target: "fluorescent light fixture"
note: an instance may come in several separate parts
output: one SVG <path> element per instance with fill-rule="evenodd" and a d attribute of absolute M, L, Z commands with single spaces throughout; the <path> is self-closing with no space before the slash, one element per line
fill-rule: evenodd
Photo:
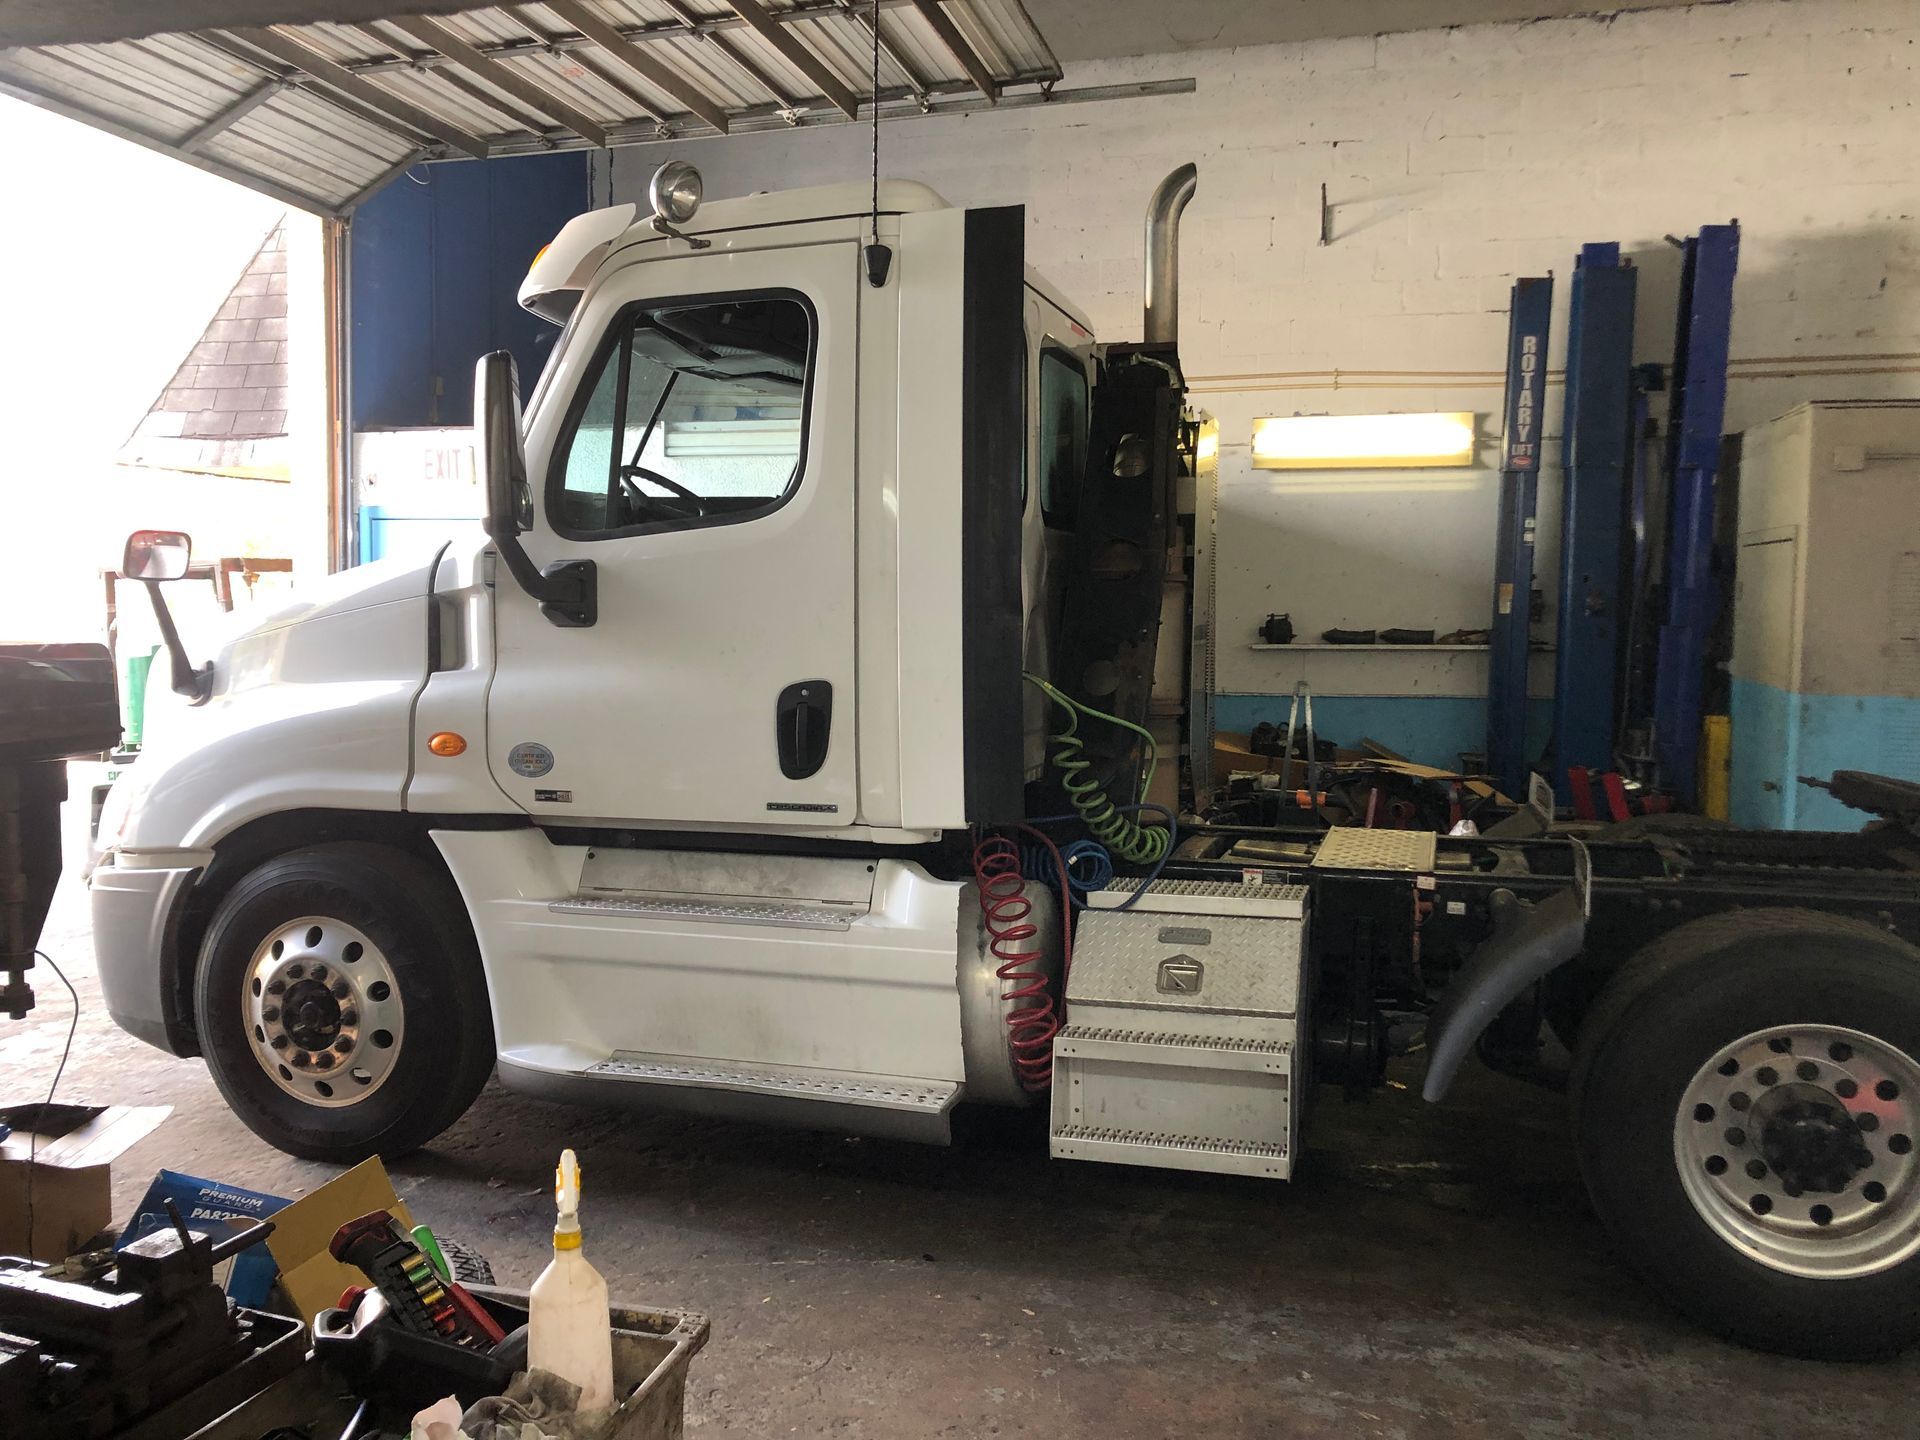
<path fill-rule="evenodd" d="M 1476 416 L 1471 412 L 1271 417 L 1255 419 L 1252 450 L 1255 469 L 1308 470 L 1467 467 L 1475 462 Z"/>

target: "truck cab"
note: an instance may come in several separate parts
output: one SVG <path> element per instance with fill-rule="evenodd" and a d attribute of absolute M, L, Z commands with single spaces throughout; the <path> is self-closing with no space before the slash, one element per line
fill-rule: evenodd
<path fill-rule="evenodd" d="M 180 1054 L 205 1053 L 234 1108 L 266 1138 L 297 1153 L 342 1157 L 418 1144 L 456 1117 L 488 1069 L 539 1093 L 672 1104 L 941 1139 L 959 1098 L 1023 1104 L 1036 1096 L 1033 1026 L 1062 952 L 1061 887 L 1009 877 L 1031 935 L 1004 943 L 985 925 L 969 835 L 1028 815 L 1061 685 L 1146 721 L 1178 473 L 1193 459 L 1173 343 L 1105 350 L 1084 316 L 1026 265 L 1020 208 L 956 210 L 923 185 L 838 186 L 701 203 L 689 166 L 664 167 L 652 215 L 628 204 L 576 217 L 533 262 L 519 299 L 564 329 L 526 402 L 504 354 L 480 363 L 475 408 L 490 489 L 488 532 L 447 543 L 429 564 L 349 570 L 235 635 L 156 708 L 145 752 L 107 802 L 93 896 L 108 1005 L 125 1029 Z M 1164 232 L 1194 186 L 1189 166 L 1157 205 Z"/>

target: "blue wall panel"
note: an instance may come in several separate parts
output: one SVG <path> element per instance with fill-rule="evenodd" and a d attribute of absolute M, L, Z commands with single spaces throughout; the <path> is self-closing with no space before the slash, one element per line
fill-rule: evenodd
<path fill-rule="evenodd" d="M 360 207 L 350 224 L 350 424 L 354 430 L 470 425 L 474 361 L 489 350 L 506 348 L 514 352 L 524 391 L 530 391 L 559 330 L 519 308 L 515 296 L 533 257 L 569 219 L 590 207 L 587 155 L 574 153 L 421 165 L 395 180 Z"/>
<path fill-rule="evenodd" d="M 1799 694 L 1737 677 L 1732 681 L 1730 712 L 1735 741 L 1730 780 L 1730 818 L 1739 825 L 1780 829 L 1856 831 L 1871 817 L 1841 804 L 1823 791 L 1797 783 L 1802 774 L 1824 779 L 1837 769 L 1856 769 L 1919 781 L 1915 736 L 1920 734 L 1920 698 Z"/>

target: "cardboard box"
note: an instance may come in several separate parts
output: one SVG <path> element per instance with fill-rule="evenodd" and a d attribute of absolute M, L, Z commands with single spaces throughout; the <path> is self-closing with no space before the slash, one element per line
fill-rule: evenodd
<path fill-rule="evenodd" d="M 112 1222 L 111 1163 L 170 1116 L 171 1106 L 150 1107 L 25 1104 L 0 1111 L 0 1122 L 13 1128 L 0 1147 L 0 1254 L 23 1255 L 54 1263 L 75 1252 Z M 31 1160 L 31 1235 L 28 1210 L 30 1156 Z"/>
<path fill-rule="evenodd" d="M 278 1211 L 273 1217 L 276 1228 L 266 1243 L 281 1272 L 281 1282 L 293 1304 L 294 1313 L 310 1323 L 320 1311 L 333 1307 L 347 1288 L 368 1283 L 360 1270 L 333 1259 L 328 1247 L 340 1225 L 375 1210 L 388 1210 L 409 1231 L 415 1224 L 403 1203 L 399 1200 L 379 1159 L 374 1156 Z"/>
<path fill-rule="evenodd" d="M 161 1169 L 125 1226 L 115 1249 L 121 1250 L 156 1231 L 173 1227 L 165 1202 L 173 1201 L 189 1231 L 210 1236 L 217 1243 L 243 1233 L 259 1221 L 272 1217 L 289 1203 L 285 1198 Z M 256 1308 L 267 1308 L 278 1271 L 267 1245 L 257 1243 L 215 1266 L 215 1277 L 235 1303 Z"/>
<path fill-rule="evenodd" d="M 1281 757 L 1255 753 L 1250 749 L 1249 736 L 1231 732 L 1217 732 L 1213 744 L 1213 774 L 1217 784 L 1224 784 L 1227 776 L 1235 772 L 1265 773 L 1271 766 L 1277 767 Z"/>

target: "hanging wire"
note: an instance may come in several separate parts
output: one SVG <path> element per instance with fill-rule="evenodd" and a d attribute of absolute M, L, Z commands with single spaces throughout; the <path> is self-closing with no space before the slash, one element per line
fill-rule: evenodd
<path fill-rule="evenodd" d="M 72 1013 L 64 1045 L 41 1111 L 34 1123 L 29 1144 L 28 1163 L 25 1181 L 25 1202 L 27 1233 L 26 1248 L 30 1253 L 35 1234 L 35 1200 L 34 1196 L 38 1141 L 43 1128 L 52 1123 L 51 1111 L 60 1083 L 69 1060 L 80 1016 L 80 999 L 74 986 L 57 963 L 44 951 L 36 948 L 30 953 L 47 963 L 68 991 L 72 1005 Z"/>
<path fill-rule="evenodd" d="M 881 40 L 880 28 L 881 0 L 873 0 L 871 25 L 872 35 L 870 95 L 871 147 L 871 219 L 872 242 L 878 244 L 879 186 L 879 134 L 880 130 L 879 91 Z"/>

